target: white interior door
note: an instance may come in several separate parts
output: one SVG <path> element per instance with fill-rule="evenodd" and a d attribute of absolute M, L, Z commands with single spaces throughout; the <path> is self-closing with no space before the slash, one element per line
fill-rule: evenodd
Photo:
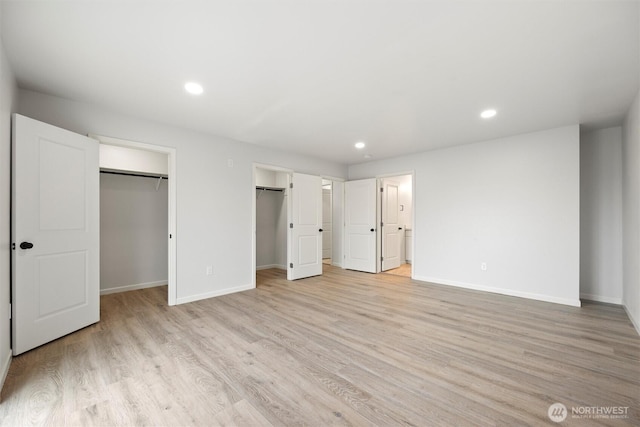
<path fill-rule="evenodd" d="M 291 202 L 292 210 L 289 233 L 289 266 L 287 278 L 293 280 L 322 274 L 322 181 L 321 177 L 296 173 L 292 173 Z"/>
<path fill-rule="evenodd" d="M 381 200 L 382 200 L 381 212 L 382 234 L 381 232 L 382 262 L 381 270 L 384 271 L 399 267 L 401 263 L 401 258 L 400 254 L 401 248 L 401 234 L 402 228 L 399 222 L 399 182 L 386 178 L 382 180 Z"/>
<path fill-rule="evenodd" d="M 332 231 L 332 190 L 330 189 L 323 188 L 322 192 L 323 200 L 322 207 L 323 205 L 322 220 L 322 259 L 328 259 L 332 258 L 332 242 L 333 238 Z"/>
<path fill-rule="evenodd" d="M 376 273 L 376 233 L 376 214 L 377 188 L 376 179 L 365 179 L 345 182 L 345 268 L 355 270 Z"/>
<path fill-rule="evenodd" d="M 99 185 L 98 144 L 96 140 L 18 115 L 14 115 L 12 139 L 13 156 L 12 209 L 12 233 L 13 239 L 12 262 L 13 354 L 17 355 L 84 327 L 99 321 Z"/>

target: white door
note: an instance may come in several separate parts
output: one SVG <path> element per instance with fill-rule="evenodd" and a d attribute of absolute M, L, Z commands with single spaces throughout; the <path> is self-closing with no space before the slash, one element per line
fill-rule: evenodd
<path fill-rule="evenodd" d="M 377 250 L 376 241 L 376 214 L 377 188 L 376 179 L 365 179 L 356 181 L 349 181 L 345 183 L 345 268 L 355 270 L 376 273 L 376 254 Z"/>
<path fill-rule="evenodd" d="M 309 175 L 294 173 L 292 177 L 291 198 L 292 213 L 289 231 L 289 267 L 287 277 L 289 281 L 322 274 L 322 182 L 321 177 Z"/>
<path fill-rule="evenodd" d="M 13 355 L 19 354 L 99 321 L 99 184 L 98 141 L 18 115 L 14 115 L 12 138 L 13 160 L 12 205 L 12 234 L 13 238 L 12 265 Z"/>
<path fill-rule="evenodd" d="M 401 236 L 402 228 L 399 222 L 399 183 L 391 179 L 382 179 L 382 187 L 381 198 L 382 202 L 381 211 L 381 215 L 382 231 L 381 236 L 382 240 L 381 244 L 382 250 L 382 266 L 381 270 L 384 271 L 399 267 L 401 263 Z"/>
<path fill-rule="evenodd" d="M 333 238 L 332 233 L 332 189 L 323 188 L 322 192 L 323 200 L 322 204 L 323 208 L 322 217 L 322 259 L 332 259 L 332 242 Z"/>

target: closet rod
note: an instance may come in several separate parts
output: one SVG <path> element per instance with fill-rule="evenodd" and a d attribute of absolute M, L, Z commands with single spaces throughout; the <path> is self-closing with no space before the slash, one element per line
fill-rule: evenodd
<path fill-rule="evenodd" d="M 100 173 L 128 176 L 134 176 L 139 177 L 159 179 L 166 179 L 168 180 L 169 178 L 165 176 L 158 176 L 143 174 L 133 173 L 121 172 L 109 171 L 105 171 L 101 170 Z"/>
<path fill-rule="evenodd" d="M 257 186 L 256 189 L 257 190 L 262 190 L 278 192 L 282 192 L 285 190 L 282 188 L 274 188 Z"/>

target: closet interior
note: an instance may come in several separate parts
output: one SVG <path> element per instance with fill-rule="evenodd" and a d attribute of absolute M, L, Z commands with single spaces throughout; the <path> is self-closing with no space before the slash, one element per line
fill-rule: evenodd
<path fill-rule="evenodd" d="M 101 294 L 120 292 L 156 286 L 166 285 L 168 276 L 168 176 L 167 171 L 168 159 L 166 154 L 101 145 L 100 152 L 100 282 Z"/>
<path fill-rule="evenodd" d="M 289 173 L 272 170 L 256 168 L 256 270 L 275 268 L 286 270 L 287 256 L 287 199 L 289 183 Z"/>

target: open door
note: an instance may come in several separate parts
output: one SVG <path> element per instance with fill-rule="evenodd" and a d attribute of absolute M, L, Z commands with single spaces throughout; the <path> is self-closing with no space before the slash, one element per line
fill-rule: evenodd
<path fill-rule="evenodd" d="M 99 186 L 98 141 L 18 115 L 14 115 L 12 138 L 13 159 L 12 194 L 12 300 L 13 354 L 17 355 L 99 321 Z"/>
<path fill-rule="evenodd" d="M 377 251 L 376 238 L 377 234 L 376 219 L 377 186 L 376 178 L 345 182 L 345 262 L 344 267 L 348 269 L 376 273 L 376 255 Z"/>
<path fill-rule="evenodd" d="M 322 274 L 322 177 L 295 173 L 293 173 L 291 189 L 291 205 L 292 211 L 289 232 L 289 243 L 288 247 L 289 257 L 288 280 L 294 280 Z"/>
<path fill-rule="evenodd" d="M 381 235 L 382 259 L 382 271 L 398 268 L 401 264 L 401 237 L 402 227 L 399 220 L 399 182 L 389 178 L 383 178 L 381 185 L 381 225 L 382 231 Z"/>

